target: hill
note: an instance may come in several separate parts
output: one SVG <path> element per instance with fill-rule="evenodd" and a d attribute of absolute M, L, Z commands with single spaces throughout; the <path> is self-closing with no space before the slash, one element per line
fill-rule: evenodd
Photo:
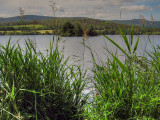
<path fill-rule="evenodd" d="M 135 19 L 131 20 L 113 20 L 111 21 L 117 23 L 121 24 L 134 25 L 138 26 L 142 26 L 141 21 L 140 19 Z M 146 22 L 145 27 L 157 27 L 155 28 L 160 28 L 160 21 L 153 21 L 153 22 L 153 26 L 151 24 L 152 22 L 147 20 L 144 22 Z"/>
<path fill-rule="evenodd" d="M 48 16 L 31 15 L 30 15 L 24 15 L 24 20 L 27 21 L 33 21 L 34 19 L 39 20 L 49 20 L 54 19 L 54 17 Z M 109 21 L 114 22 L 120 24 L 132 25 L 141 26 L 141 20 L 139 19 L 134 19 L 132 20 L 111 20 Z M 0 18 L 0 23 L 16 22 L 20 21 L 20 20 L 19 16 L 15 16 L 15 17 L 4 18 Z M 153 27 L 151 24 L 150 25 L 151 21 L 146 20 L 146 24 L 145 27 L 152 27 L 160 28 L 160 21 L 154 21 L 153 23 Z M 84 19 L 86 18 L 84 17 L 59 17 L 63 19 L 65 18 L 66 20 L 67 18 L 70 19 Z M 99 19 L 100 20 L 101 22 L 105 22 L 107 20 L 101 20 Z M 89 19 L 98 20 L 98 19 L 88 18 L 85 19 Z"/>
<path fill-rule="evenodd" d="M 31 21 L 35 19 L 38 20 L 49 20 L 55 18 L 50 16 L 45 16 L 31 15 L 24 15 L 24 17 L 23 17 L 25 21 Z M 0 23 L 14 22 L 16 22 L 20 21 L 20 17 L 19 16 L 15 16 L 15 17 L 4 18 L 0 18 Z"/>

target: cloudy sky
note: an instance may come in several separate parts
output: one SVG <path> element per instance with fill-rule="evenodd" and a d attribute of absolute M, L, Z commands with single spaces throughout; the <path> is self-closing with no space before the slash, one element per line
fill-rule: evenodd
<path fill-rule="evenodd" d="M 57 3 L 56 4 L 57 9 L 56 14 L 57 17 L 86 17 L 102 19 L 108 20 L 119 19 L 130 19 L 139 18 L 140 15 L 143 15 L 146 19 L 150 20 L 151 13 L 153 16 L 155 21 L 156 20 L 160 20 L 160 0 L 52 0 Z M 15 16 L 19 15 L 19 8 L 21 7 L 23 8 L 26 15 L 30 14 L 34 15 L 38 15 L 51 16 L 53 15 L 52 9 L 51 9 L 49 0 L 0 0 L 0 17 L 8 17 Z"/>

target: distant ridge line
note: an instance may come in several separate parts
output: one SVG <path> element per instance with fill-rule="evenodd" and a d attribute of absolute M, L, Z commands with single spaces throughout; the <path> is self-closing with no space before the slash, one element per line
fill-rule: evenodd
<path fill-rule="evenodd" d="M 109 21 L 121 24 L 131 25 L 135 25 L 140 26 L 141 21 L 140 19 L 124 20 L 109 20 L 95 19 L 96 20 L 105 21 L 103 22 L 108 21 Z M 31 21 L 35 19 L 38 20 L 50 20 L 55 18 L 56 17 L 48 16 L 32 15 L 24 15 L 23 17 L 25 21 Z M 20 17 L 18 16 L 14 16 L 16 17 L 12 17 L 4 18 L 0 17 L 0 23 L 15 22 L 16 22 L 20 21 Z M 160 21 L 154 21 L 153 24 L 154 26 L 151 25 L 151 21 L 146 20 L 146 23 L 145 27 L 155 27 L 160 28 Z M 95 18 L 80 17 L 59 17 L 57 18 L 66 19 L 93 19 Z"/>

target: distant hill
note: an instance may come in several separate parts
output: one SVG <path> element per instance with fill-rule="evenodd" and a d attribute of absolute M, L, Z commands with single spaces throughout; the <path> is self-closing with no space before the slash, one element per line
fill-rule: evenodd
<path fill-rule="evenodd" d="M 142 26 L 141 21 L 140 19 L 134 19 L 132 20 L 113 20 L 111 21 L 117 23 L 122 24 L 133 25 Z M 151 25 L 151 21 L 146 20 L 145 28 L 146 27 L 153 27 L 160 28 L 160 21 L 155 21 L 153 22 L 153 26 Z"/>
<path fill-rule="evenodd" d="M 141 26 L 141 20 L 139 19 L 134 19 L 132 20 L 111 20 L 111 22 L 114 22 L 119 24 L 134 25 Z M 48 16 L 31 15 L 25 15 L 24 18 L 25 21 L 33 21 L 34 19 L 39 20 L 49 20 L 54 19 L 54 17 Z M 4 18 L 0 18 L 0 23 L 15 22 L 20 21 L 20 20 L 19 16 L 15 16 L 15 17 Z M 160 28 L 160 21 L 154 21 L 153 25 L 154 24 L 153 28 L 154 27 Z M 150 23 L 152 22 L 147 20 L 146 19 L 146 23 L 145 27 L 152 27 L 152 25 Z M 81 19 L 85 17 L 61 17 L 64 18 L 68 18 L 77 19 Z M 106 20 L 101 20 L 101 22 L 102 22 Z"/>
<path fill-rule="evenodd" d="M 45 16 L 31 15 L 24 15 L 23 17 L 25 21 L 31 21 L 35 19 L 38 20 L 49 20 L 54 18 L 55 17 Z M 14 22 L 20 21 L 20 17 L 19 16 L 15 16 L 15 17 L 4 18 L 0 18 L 0 23 Z"/>
<path fill-rule="evenodd" d="M 32 15 L 24 15 L 23 17 L 25 21 L 33 21 L 34 19 L 39 20 L 50 20 L 55 18 L 50 16 L 46 16 Z M 16 17 L 12 17 L 4 18 L 0 17 L 0 23 L 16 22 L 20 21 L 20 16 L 14 16 Z M 59 17 L 62 18 L 67 18 L 72 19 L 70 18 L 75 19 L 81 19 L 86 17 Z"/>

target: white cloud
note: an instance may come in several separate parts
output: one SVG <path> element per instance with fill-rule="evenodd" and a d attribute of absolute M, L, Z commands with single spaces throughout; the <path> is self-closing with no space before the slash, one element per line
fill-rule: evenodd
<path fill-rule="evenodd" d="M 115 5 L 121 5 L 125 3 L 126 2 L 135 2 L 137 0 L 111 0 L 114 6 Z"/>
<path fill-rule="evenodd" d="M 33 15 L 40 14 L 40 11 L 37 9 L 26 9 L 25 12 L 25 14 L 29 15 L 29 14 Z"/>
<path fill-rule="evenodd" d="M 87 15 L 87 12 L 85 11 L 79 11 L 76 13 L 79 17 L 79 15 Z"/>
<path fill-rule="evenodd" d="M 104 2 L 108 2 L 109 5 L 118 6 L 122 5 L 126 3 L 134 3 L 138 1 L 136 0 L 103 0 Z M 140 0 L 140 1 L 141 1 L 142 0 Z"/>
<path fill-rule="evenodd" d="M 120 8 L 121 10 L 132 11 L 152 11 L 152 8 L 149 6 L 142 5 L 138 6 L 139 5 L 135 5 L 133 6 L 121 6 Z"/>
<path fill-rule="evenodd" d="M 73 16 L 72 13 L 68 12 L 65 12 L 65 13 L 60 16 L 63 17 L 72 17 Z"/>
<path fill-rule="evenodd" d="M 138 16 L 137 13 L 137 11 L 141 11 L 142 15 L 143 13 L 147 14 L 148 13 L 142 11 L 151 11 L 153 12 L 154 15 L 154 7 L 152 11 L 152 8 L 150 6 L 140 5 L 138 4 L 150 4 L 152 2 L 150 1 L 148 0 L 52 0 L 56 2 L 56 5 L 58 9 L 56 12 L 56 16 L 59 17 L 63 16 L 64 17 L 87 17 L 104 19 L 108 20 L 113 19 L 119 19 L 120 13 L 120 9 L 124 11 L 122 12 L 125 13 L 124 19 L 133 19 L 133 16 Z M 1 13 L 0 16 L 14 16 L 19 15 L 18 7 L 19 8 L 20 7 L 24 8 L 24 13 L 27 14 L 46 15 L 52 16 L 53 14 L 53 12 L 50 6 L 48 5 L 50 4 L 49 1 L 51 0 L 0 0 L 1 1 L 0 8 Z M 153 2 L 158 1 L 160 0 L 152 0 L 152 1 Z M 134 11 L 132 12 L 127 12 L 129 11 Z"/>
<path fill-rule="evenodd" d="M 95 18 L 105 18 L 106 16 L 106 15 L 101 13 L 97 13 L 95 16 L 97 17 Z"/>
<path fill-rule="evenodd" d="M 0 14 L 0 17 L 7 18 L 8 17 L 12 17 L 10 15 L 6 14 Z"/>

